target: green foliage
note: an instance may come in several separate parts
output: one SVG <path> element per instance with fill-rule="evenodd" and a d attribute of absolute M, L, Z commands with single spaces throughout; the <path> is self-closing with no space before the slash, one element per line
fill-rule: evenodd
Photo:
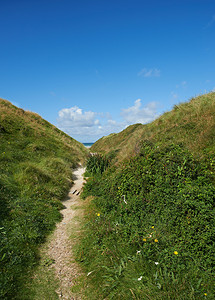
<path fill-rule="evenodd" d="M 87 161 L 87 164 L 86 171 L 92 174 L 101 174 L 108 168 L 109 164 L 109 160 L 106 156 L 98 154 L 93 154 L 95 155 L 90 155 Z"/>
<path fill-rule="evenodd" d="M 30 275 L 33 268 L 37 265 L 38 259 L 38 247 L 45 239 L 47 235 L 61 218 L 59 210 L 63 208 L 62 200 L 67 195 L 68 190 L 72 183 L 72 168 L 76 166 L 86 155 L 85 147 L 60 131 L 36 114 L 26 112 L 17 108 L 6 101 L 0 100 L 0 203 L 0 299 L 16 299 L 16 293 Z"/>
<path fill-rule="evenodd" d="M 211 172 L 207 166 L 198 160 L 187 150 L 182 146 L 174 144 L 164 146 L 160 143 L 146 141 L 142 144 L 138 155 L 120 166 L 107 169 L 103 174 L 89 179 L 85 186 L 83 196 L 94 196 L 89 210 L 83 239 L 78 252 L 77 259 L 82 262 L 89 274 L 88 278 L 97 294 L 97 298 L 120 299 L 203 299 L 207 293 L 207 299 L 214 299 L 213 289 L 214 255 L 214 211 L 215 189 Z"/>

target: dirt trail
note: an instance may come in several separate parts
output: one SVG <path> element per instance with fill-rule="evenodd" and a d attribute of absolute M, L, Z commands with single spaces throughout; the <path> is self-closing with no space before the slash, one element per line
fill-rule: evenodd
<path fill-rule="evenodd" d="M 60 299 L 81 299 L 81 297 L 73 296 L 70 290 L 73 284 L 76 277 L 80 275 L 80 271 L 77 265 L 73 260 L 72 247 L 72 243 L 70 238 L 69 240 L 69 230 L 72 226 L 71 224 L 75 222 L 75 216 L 77 216 L 77 210 L 74 206 L 78 204 L 80 192 L 83 185 L 83 174 L 85 170 L 84 168 L 80 167 L 73 172 L 73 176 L 74 184 L 71 189 L 69 193 L 68 198 L 63 203 L 65 207 L 61 212 L 63 216 L 62 221 L 58 224 L 56 229 L 52 240 L 49 246 L 49 254 L 51 258 L 55 261 L 54 265 L 55 267 L 56 275 L 60 281 L 60 287 L 58 291 L 56 291 L 58 294 Z"/>

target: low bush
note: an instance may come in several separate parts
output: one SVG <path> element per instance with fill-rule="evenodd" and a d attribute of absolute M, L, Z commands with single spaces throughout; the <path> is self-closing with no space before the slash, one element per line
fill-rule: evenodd
<path fill-rule="evenodd" d="M 108 168 L 109 164 L 109 160 L 106 156 L 99 154 L 93 154 L 95 155 L 90 155 L 87 161 L 87 166 L 86 171 L 93 174 L 101 174 Z"/>

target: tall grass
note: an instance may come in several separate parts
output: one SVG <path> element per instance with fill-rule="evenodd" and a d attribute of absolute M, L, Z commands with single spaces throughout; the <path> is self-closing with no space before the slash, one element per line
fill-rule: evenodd
<path fill-rule="evenodd" d="M 106 156 L 98 154 L 93 154 L 95 155 L 89 155 L 87 162 L 87 167 L 86 172 L 92 173 L 93 174 L 102 174 L 108 167 L 110 163 L 109 159 Z"/>

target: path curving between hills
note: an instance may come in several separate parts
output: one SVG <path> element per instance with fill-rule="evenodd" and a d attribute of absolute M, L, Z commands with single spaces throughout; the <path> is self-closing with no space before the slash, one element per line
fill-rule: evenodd
<path fill-rule="evenodd" d="M 61 212 L 63 216 L 62 222 L 58 223 L 52 239 L 48 247 L 48 251 L 50 256 L 54 261 L 55 273 L 60 282 L 60 288 L 56 291 L 60 299 L 64 299 L 77 300 L 81 299 L 81 296 L 73 295 L 71 291 L 71 288 L 74 284 L 75 279 L 81 274 L 80 270 L 78 266 L 74 261 L 72 248 L 73 249 L 72 241 L 69 237 L 71 234 L 71 230 L 76 222 L 78 202 L 80 201 L 80 193 L 84 182 L 83 175 L 86 168 L 80 167 L 73 171 L 73 179 L 74 183 L 68 195 L 68 197 L 63 203 L 65 207 Z"/>

